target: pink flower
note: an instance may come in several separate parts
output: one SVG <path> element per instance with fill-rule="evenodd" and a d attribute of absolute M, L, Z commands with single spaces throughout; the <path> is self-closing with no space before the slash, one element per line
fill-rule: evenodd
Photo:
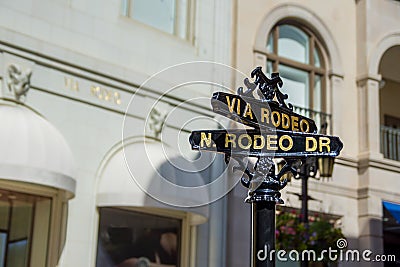
<path fill-rule="evenodd" d="M 287 229 L 287 233 L 291 235 L 295 235 L 296 233 L 297 232 L 293 229 L 295 228 L 289 227 Z"/>

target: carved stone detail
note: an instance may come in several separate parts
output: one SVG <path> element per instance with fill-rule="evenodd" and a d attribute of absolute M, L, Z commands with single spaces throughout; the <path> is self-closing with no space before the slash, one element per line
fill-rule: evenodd
<path fill-rule="evenodd" d="M 149 129 L 152 133 L 155 138 L 159 139 L 164 125 L 165 124 L 165 120 L 167 116 L 167 112 L 165 112 L 155 107 L 151 110 L 151 111 L 148 118 L 148 125 Z"/>
<path fill-rule="evenodd" d="M 30 79 L 32 74 L 32 70 L 31 69 L 27 69 L 23 71 L 19 65 L 14 64 L 10 64 L 7 69 L 7 84 L 10 91 L 14 93 L 15 99 L 15 100 L 20 101 L 20 97 L 25 97 L 27 92 L 30 88 Z"/>

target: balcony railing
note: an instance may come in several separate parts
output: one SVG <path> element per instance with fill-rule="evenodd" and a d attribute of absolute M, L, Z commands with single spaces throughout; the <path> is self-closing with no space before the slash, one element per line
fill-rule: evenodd
<path fill-rule="evenodd" d="M 393 128 L 385 126 L 381 126 L 380 130 L 381 136 L 381 152 L 384 156 L 386 158 L 398 161 L 400 161 L 400 129 Z"/>
<path fill-rule="evenodd" d="M 326 113 L 312 110 L 313 109 L 304 108 L 296 106 L 293 107 L 295 112 L 304 116 L 310 118 L 314 120 L 318 129 L 318 133 L 326 134 L 330 134 L 332 133 L 331 128 L 332 130 L 331 118 L 331 114 Z"/>

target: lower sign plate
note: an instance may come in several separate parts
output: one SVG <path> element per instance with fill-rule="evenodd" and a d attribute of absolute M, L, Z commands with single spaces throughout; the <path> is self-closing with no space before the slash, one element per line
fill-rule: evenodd
<path fill-rule="evenodd" d="M 338 156 L 343 146 L 343 144 L 338 137 L 316 134 L 284 131 L 278 130 L 273 133 L 265 132 L 253 129 L 247 130 L 207 130 L 193 131 L 190 136 L 189 140 L 193 149 L 196 150 L 225 153 L 231 155 L 238 155 L 254 157 L 264 156 L 281 157 L 294 157 L 321 156 L 334 157 Z"/>

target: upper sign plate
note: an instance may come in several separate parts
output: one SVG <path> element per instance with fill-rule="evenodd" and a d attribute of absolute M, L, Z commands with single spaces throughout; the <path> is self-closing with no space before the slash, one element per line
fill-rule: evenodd
<path fill-rule="evenodd" d="M 264 127 L 274 129 L 289 131 L 309 133 L 317 133 L 317 128 L 315 122 L 311 119 L 303 116 L 292 111 L 288 108 L 282 107 L 276 101 L 264 101 L 252 98 L 221 92 L 217 92 L 213 94 L 211 101 L 214 112 L 251 127 L 257 128 Z"/>

